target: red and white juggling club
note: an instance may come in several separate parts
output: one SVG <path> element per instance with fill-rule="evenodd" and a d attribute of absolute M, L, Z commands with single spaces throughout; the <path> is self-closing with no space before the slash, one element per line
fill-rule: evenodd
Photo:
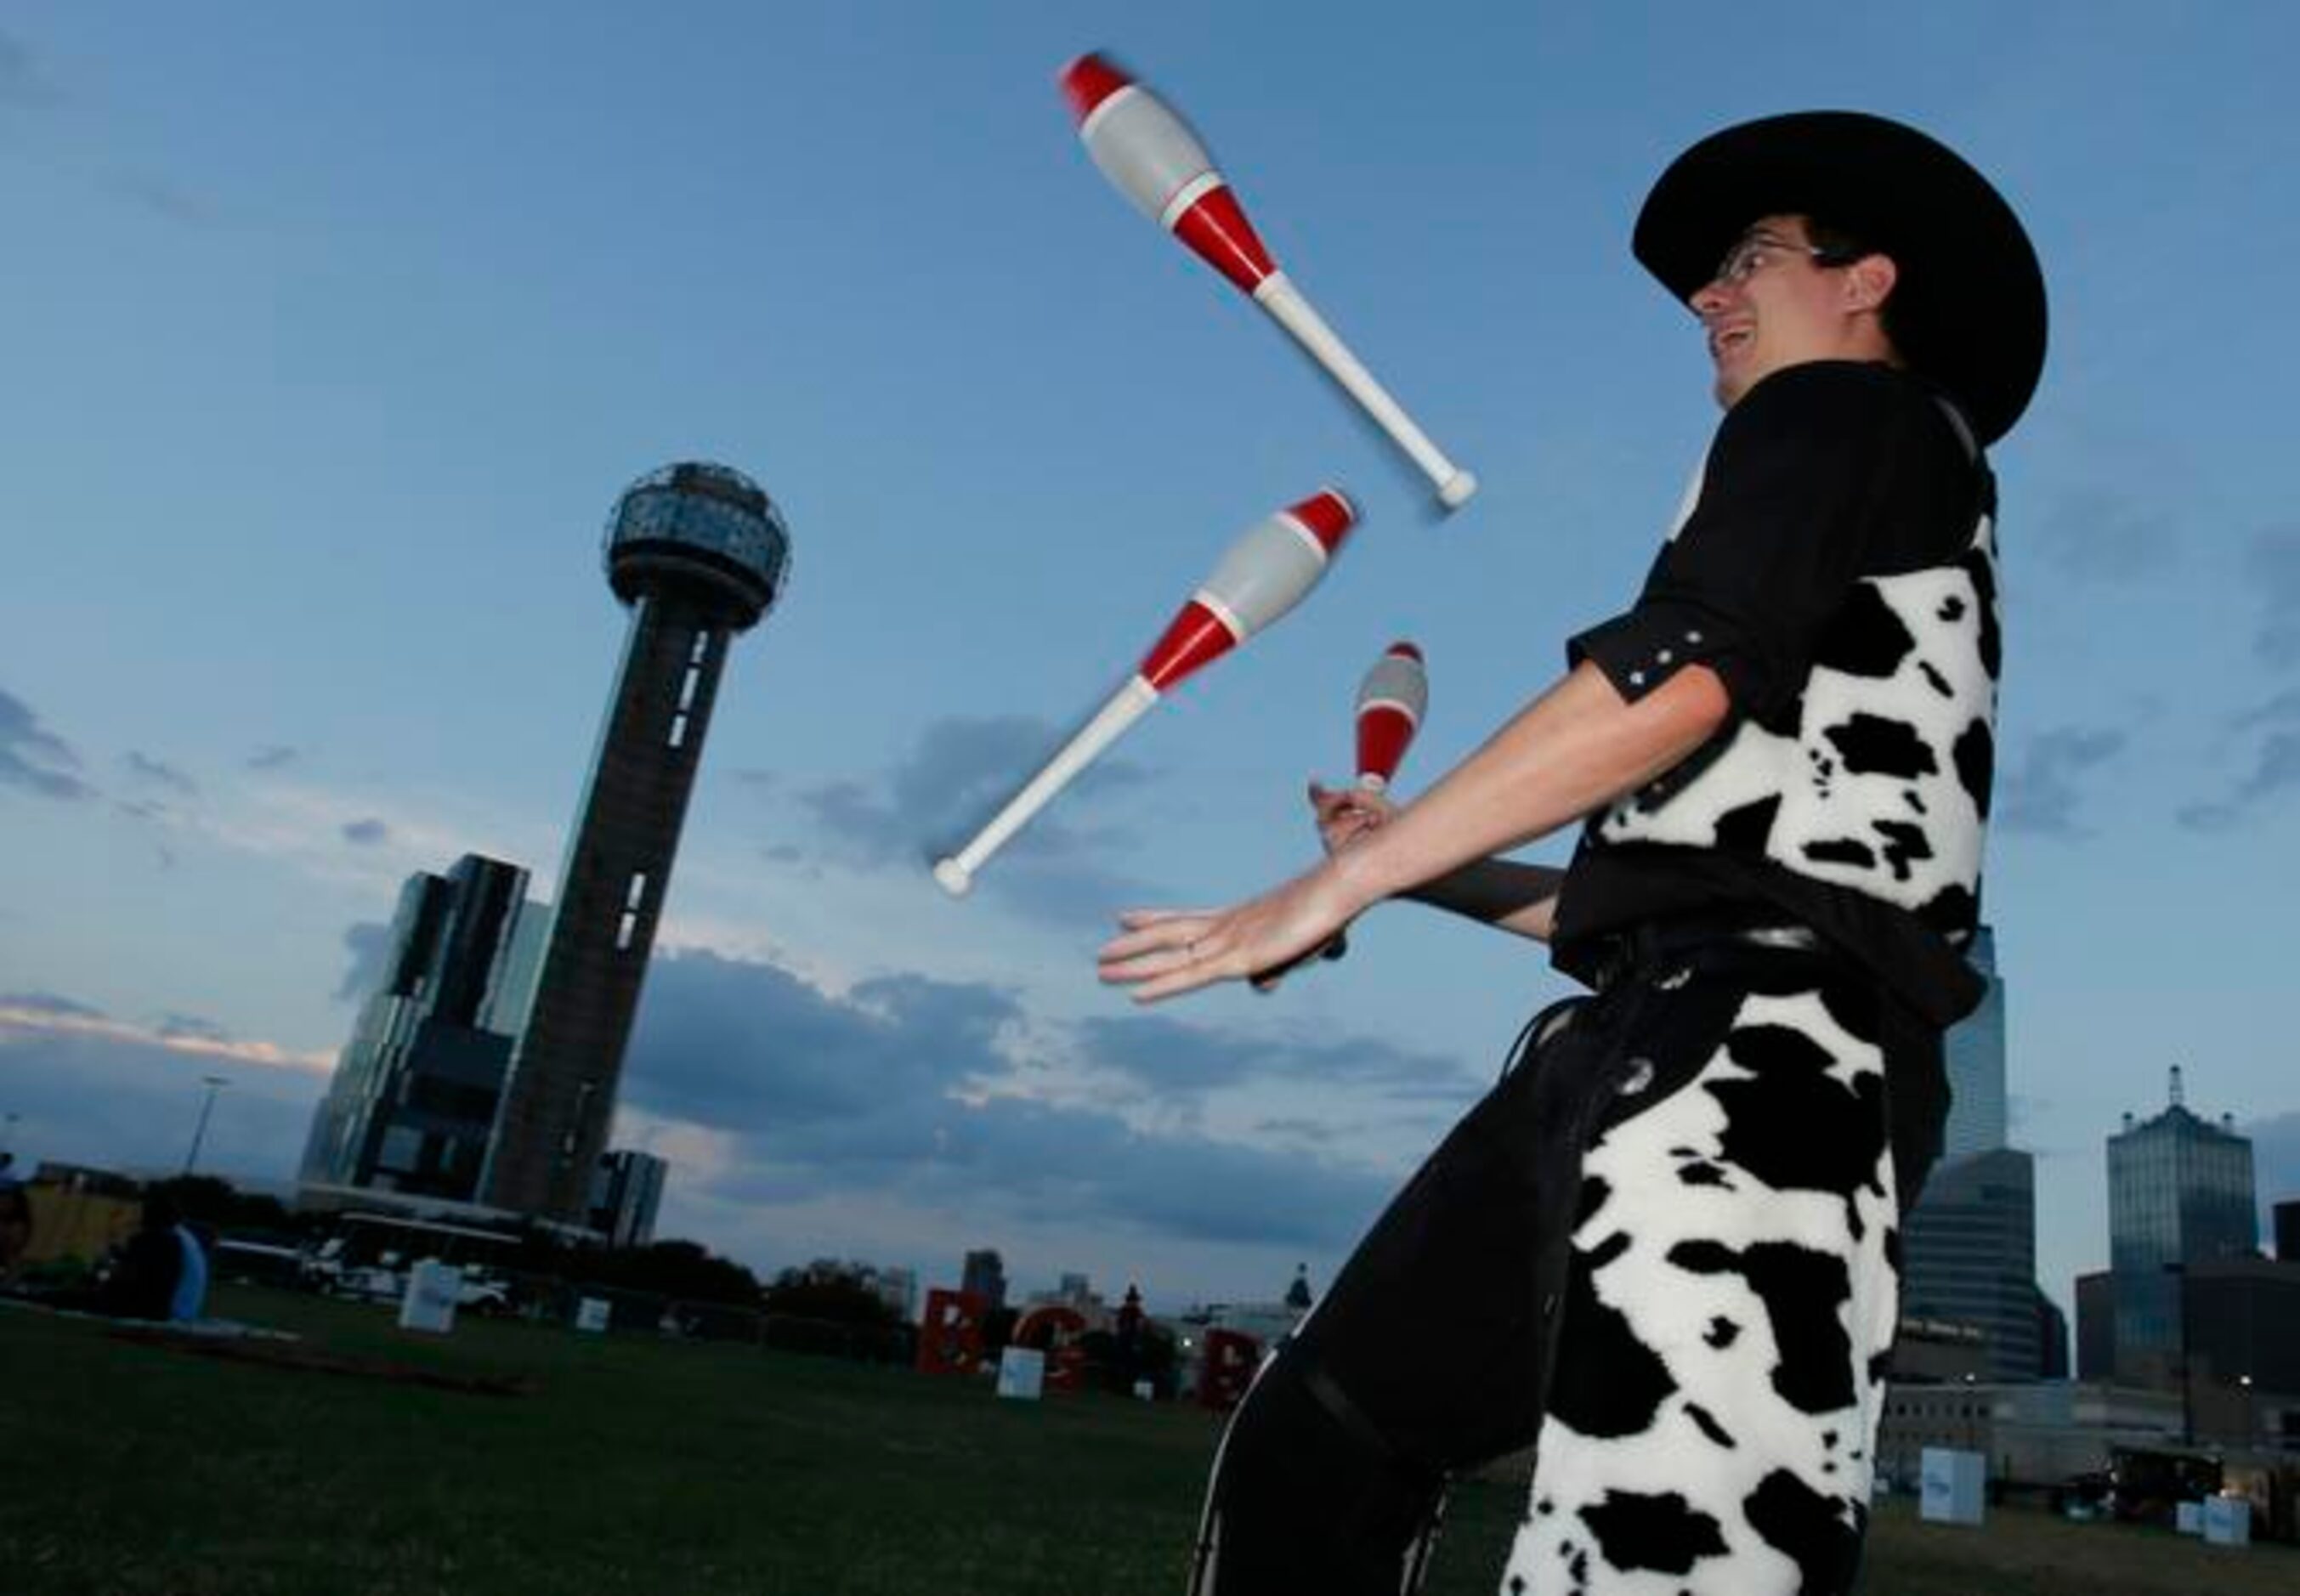
<path fill-rule="evenodd" d="M 1398 641 L 1384 653 L 1361 679 L 1355 710 L 1356 786 L 1374 794 L 1386 792 L 1420 727 L 1428 705 L 1428 678 L 1421 651 L 1410 641 Z M 1337 933 L 1322 950 L 1324 958 L 1337 960 L 1347 952 L 1346 931 Z"/>
<path fill-rule="evenodd" d="M 1327 488 L 1249 528 L 1234 542 L 1209 577 L 1181 607 L 1132 676 L 964 847 L 934 866 L 935 879 L 953 895 L 963 894 L 986 860 L 1167 691 L 1290 611 L 1317 584 L 1355 520 L 1355 509 L 1338 490 Z"/>
<path fill-rule="evenodd" d="M 1432 481 L 1441 503 L 1451 511 L 1466 502 L 1477 489 L 1476 478 L 1449 460 L 1363 366 L 1275 262 L 1201 142 L 1175 111 L 1104 55 L 1088 53 L 1071 62 L 1059 76 L 1089 154 L 1106 177 L 1133 204 L 1252 298 L 1323 368 Z"/>
<path fill-rule="evenodd" d="M 1413 643 L 1402 641 L 1393 644 L 1369 669 L 1360 684 L 1355 711 L 1357 786 L 1371 793 L 1386 791 L 1420 727 L 1428 705 L 1428 679 L 1422 654 Z"/>
<path fill-rule="evenodd" d="M 1412 642 L 1400 641 L 1391 645 L 1365 673 L 1358 688 L 1354 718 L 1357 786 L 1370 793 L 1385 793 L 1418 731 L 1428 705 L 1428 678 L 1421 652 Z M 1283 976 L 1304 960 L 1299 960 L 1253 977 L 1252 985 L 1263 993 L 1274 989 Z M 1342 958 L 1348 952 L 1347 932 L 1339 930 L 1316 952 L 1329 961 Z"/>

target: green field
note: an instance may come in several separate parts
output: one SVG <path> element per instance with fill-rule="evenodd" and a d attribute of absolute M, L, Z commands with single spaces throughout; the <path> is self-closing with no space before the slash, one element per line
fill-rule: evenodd
<path fill-rule="evenodd" d="M 1093 1395 L 1004 1403 L 977 1384 L 746 1348 L 591 1336 L 519 1323 L 466 1322 L 446 1341 L 400 1334 L 385 1310 L 243 1289 L 218 1293 L 217 1313 L 302 1333 L 297 1351 L 350 1368 L 288 1368 L 220 1359 L 118 1337 L 98 1322 L 0 1309 L 0 1596 L 221 1596 L 229 1594 L 565 1596 L 619 1592 L 1107 1596 L 1179 1592 L 1215 1421 L 1197 1409 Z M 1881 1512 L 1864 1590 L 1872 1596 L 2267 1595 L 2300 1592 L 2300 1553 L 2279 1546 L 2225 1552 L 2158 1532 L 2000 1512 L 1978 1532 L 1922 1525 L 1897 1503 Z M 1513 1489 L 1473 1484 L 1457 1493 L 1431 1590 L 1450 1596 L 1490 1592 L 1519 1504 Z"/>

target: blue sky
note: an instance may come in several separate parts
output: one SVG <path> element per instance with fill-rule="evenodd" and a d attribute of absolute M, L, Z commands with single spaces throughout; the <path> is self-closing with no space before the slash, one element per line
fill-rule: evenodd
<path fill-rule="evenodd" d="M 29 2 L 0 20 L 0 1107 L 28 1158 L 180 1160 L 206 1073 L 227 1076 L 202 1163 L 285 1174 L 353 1010 L 346 993 L 404 875 L 477 850 L 527 865 L 547 896 L 621 636 L 596 543 L 620 489 L 671 459 L 719 458 L 765 484 L 795 534 L 788 599 L 733 654 L 624 1084 L 622 1136 L 677 1160 L 664 1223 L 759 1268 L 848 1253 L 952 1277 L 965 1247 L 996 1244 L 1026 1286 L 1078 1268 L 1165 1302 L 1277 1293 L 1301 1260 L 1322 1281 L 1386 1194 L 1491 1074 L 1524 1015 L 1566 989 L 1533 947 L 1400 907 L 1362 922 L 1352 959 L 1262 1000 L 1238 991 L 1143 1013 L 1094 984 L 1090 953 L 1120 906 L 1230 899 L 1307 860 L 1303 780 L 1345 774 L 1357 675 L 1396 636 L 1426 649 L 1433 704 L 1406 783 L 1462 754 L 1557 670 L 1560 639 L 1627 602 L 1714 419 L 1692 324 L 1629 261 L 1625 238 L 1646 186 L 1678 148 L 1727 121 L 1806 105 L 1856 106 L 1917 121 L 1981 163 L 2028 219 L 2052 285 L 2054 351 L 2031 414 L 2000 450 L 2009 644 L 1987 902 L 2007 982 L 2016 1141 L 2039 1153 L 2040 1268 L 2054 1295 L 2106 1257 L 2103 1138 L 2186 1065 L 2191 1106 L 2255 1127 L 2267 1195 L 2300 1195 L 2300 1090 L 2284 1008 L 2300 807 L 2300 517 L 2288 489 L 2300 220 L 2284 104 L 2300 15 L 2283 4 L 1845 6 L 871 4 L 136 8 Z M 1112 49 L 1191 115 L 1283 263 L 1485 491 L 1448 523 L 1254 312 L 1103 184 L 1074 139 L 1053 75 L 1088 47 Z M 1296 615 L 1177 694 L 956 904 L 923 870 L 1104 696 L 1239 528 L 1330 480 L 1366 512 L 1329 578 Z"/>

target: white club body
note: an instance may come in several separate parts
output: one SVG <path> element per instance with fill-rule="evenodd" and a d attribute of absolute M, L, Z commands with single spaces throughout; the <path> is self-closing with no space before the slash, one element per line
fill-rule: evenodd
<path fill-rule="evenodd" d="M 1133 674 L 966 845 L 935 864 L 934 877 L 950 894 L 963 895 L 983 864 L 1167 691 L 1290 611 L 1321 578 L 1355 519 L 1355 510 L 1339 492 L 1328 488 L 1253 526 L 1234 541 L 1209 576 L 1179 611 Z"/>
<path fill-rule="evenodd" d="M 1201 140 L 1174 109 L 1105 56 L 1091 53 L 1071 62 L 1060 77 L 1089 154 L 1108 180 L 1138 208 L 1252 298 L 1354 401 L 1432 483 L 1441 503 L 1450 511 L 1466 503 L 1477 488 L 1475 475 L 1454 465 L 1371 374 L 1274 261 Z"/>
<path fill-rule="evenodd" d="M 1387 789 L 1419 728 L 1428 706 L 1428 674 L 1420 649 L 1410 642 L 1398 642 L 1387 650 L 1367 671 L 1361 683 L 1355 706 L 1357 783 L 1362 788 L 1378 793 Z"/>

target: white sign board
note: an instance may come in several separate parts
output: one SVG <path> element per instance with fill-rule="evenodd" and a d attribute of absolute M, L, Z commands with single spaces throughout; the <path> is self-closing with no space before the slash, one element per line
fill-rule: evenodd
<path fill-rule="evenodd" d="M 2201 1535 L 2204 1532 L 2203 1504 L 2194 1500 L 2183 1500 L 2176 1505 L 2176 1528 L 2179 1534 Z"/>
<path fill-rule="evenodd" d="M 1983 1522 L 1986 1459 L 1980 1453 L 1926 1447 L 1921 1455 L 1921 1519 L 1928 1521 L 1979 1525 Z"/>
<path fill-rule="evenodd" d="M 999 1397 L 1031 1401 L 1038 1400 L 1042 1391 L 1044 1369 L 1044 1353 L 1038 1350 L 1009 1346 L 1003 1351 L 998 1374 L 996 1392 Z"/>
<path fill-rule="evenodd" d="M 2249 1545 L 2250 1500 L 2243 1497 L 2215 1495 L 2205 1500 L 2203 1505 L 2203 1534 L 2206 1543 L 2233 1546 Z"/>
<path fill-rule="evenodd" d="M 457 1266 L 429 1259 L 417 1261 L 410 1268 L 397 1323 L 402 1329 L 445 1334 L 452 1332 L 462 1284 L 462 1269 Z"/>
<path fill-rule="evenodd" d="M 579 1301 L 575 1322 L 577 1330 L 590 1333 L 604 1333 L 608 1329 L 611 1315 L 611 1303 L 605 1299 L 584 1298 Z"/>

